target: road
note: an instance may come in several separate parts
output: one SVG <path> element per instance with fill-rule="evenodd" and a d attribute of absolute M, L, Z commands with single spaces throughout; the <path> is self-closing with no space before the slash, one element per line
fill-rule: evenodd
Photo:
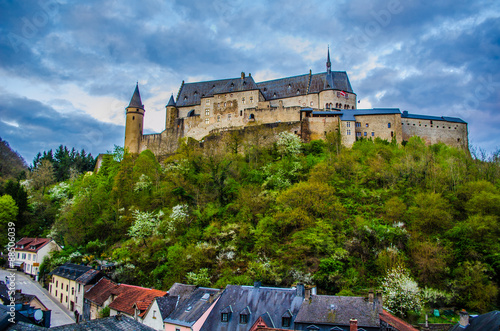
<path fill-rule="evenodd" d="M 16 289 L 21 289 L 23 293 L 36 295 L 41 302 L 49 309 L 51 310 L 51 327 L 74 323 L 75 324 L 74 315 L 54 298 L 40 284 L 21 272 L 15 272 L 16 282 Z M 5 281 L 5 277 L 11 274 L 9 270 L 0 269 L 0 280 Z"/>

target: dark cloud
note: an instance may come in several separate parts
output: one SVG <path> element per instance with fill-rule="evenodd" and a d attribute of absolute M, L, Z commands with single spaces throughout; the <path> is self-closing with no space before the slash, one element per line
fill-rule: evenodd
<path fill-rule="evenodd" d="M 124 127 L 98 121 L 83 112 L 74 112 L 63 114 L 56 111 L 51 107 L 34 100 L 3 94 L 0 98 L 0 130 L 2 139 L 7 141 L 30 163 L 36 154 L 43 151 L 56 148 L 61 144 L 70 147 L 74 147 L 79 150 L 83 149 L 95 157 L 99 154 L 113 149 L 113 145 L 123 145 Z"/>

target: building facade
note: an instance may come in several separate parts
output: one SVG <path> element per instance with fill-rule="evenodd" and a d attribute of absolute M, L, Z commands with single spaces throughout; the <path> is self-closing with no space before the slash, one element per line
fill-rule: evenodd
<path fill-rule="evenodd" d="M 23 238 L 16 243 L 15 248 L 17 255 L 16 264 L 27 274 L 33 277 L 38 281 L 38 277 L 39 267 L 45 257 L 52 251 L 59 251 L 63 249 L 53 240 L 49 238 Z"/>
<path fill-rule="evenodd" d="M 314 74 L 311 71 L 307 74 L 262 82 L 255 82 L 251 74 L 241 73 L 241 77 L 193 83 L 182 82 L 175 100 L 172 95 L 166 106 L 166 117 L 165 130 L 157 134 L 143 134 L 144 118 L 146 111 L 141 99 L 138 84 L 126 112 L 125 147 L 132 153 L 139 153 L 149 148 L 156 156 L 175 153 L 180 138 L 190 137 L 202 142 L 208 136 L 228 131 L 243 131 L 249 128 L 260 127 L 275 137 L 277 124 L 288 124 L 281 129 L 298 135 L 305 141 L 320 139 L 325 139 L 327 134 L 335 130 L 339 131 L 344 145 L 350 147 L 358 138 L 396 140 L 399 144 L 413 136 L 419 136 L 429 144 L 440 142 L 457 147 L 468 149 L 467 123 L 457 118 L 414 115 L 396 109 L 357 109 L 357 96 L 353 90 L 346 71 L 331 71 L 330 55 L 328 50 L 326 72 Z M 266 143 L 273 143 L 272 138 Z"/>

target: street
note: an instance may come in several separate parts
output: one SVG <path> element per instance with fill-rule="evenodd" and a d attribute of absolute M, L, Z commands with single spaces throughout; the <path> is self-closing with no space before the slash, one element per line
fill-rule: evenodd
<path fill-rule="evenodd" d="M 21 289 L 23 293 L 36 295 L 41 302 L 49 309 L 52 311 L 51 316 L 51 327 L 74 323 L 75 322 L 73 313 L 68 310 L 54 298 L 52 298 L 46 289 L 26 275 L 21 272 L 15 272 L 16 282 L 15 289 Z M 5 277 L 11 274 L 9 270 L 0 269 L 0 280 L 5 281 Z"/>

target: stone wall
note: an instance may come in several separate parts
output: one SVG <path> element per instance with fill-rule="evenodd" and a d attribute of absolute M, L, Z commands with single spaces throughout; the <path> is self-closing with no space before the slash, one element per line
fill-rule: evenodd
<path fill-rule="evenodd" d="M 375 139 L 377 137 L 390 142 L 395 136 L 397 143 L 401 143 L 403 138 L 402 133 L 401 118 L 401 114 L 379 114 L 377 115 L 356 115 L 355 131 L 357 138 Z"/>
<path fill-rule="evenodd" d="M 425 141 L 427 145 L 435 144 L 440 142 L 455 147 L 467 150 L 468 148 L 467 124 L 463 123 L 423 119 L 403 118 L 401 119 L 402 127 L 402 139 L 407 141 L 414 136 L 419 136 Z"/>

